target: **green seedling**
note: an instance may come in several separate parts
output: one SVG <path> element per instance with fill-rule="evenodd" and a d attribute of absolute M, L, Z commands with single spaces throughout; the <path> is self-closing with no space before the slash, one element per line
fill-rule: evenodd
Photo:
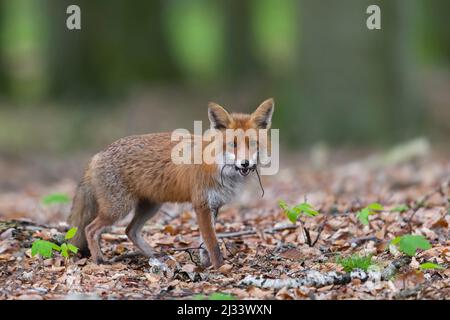
<path fill-rule="evenodd" d="M 367 271 L 370 266 L 373 265 L 372 259 L 372 255 L 362 256 L 355 254 L 351 256 L 346 258 L 337 257 L 336 259 L 336 263 L 337 263 L 343 266 L 343 267 L 346 272 L 350 272 L 354 270 L 355 269 L 360 269 L 366 271 Z"/>
<path fill-rule="evenodd" d="M 299 217 L 303 215 L 311 217 L 313 217 L 319 214 L 319 212 L 314 209 L 311 205 L 305 202 L 298 205 L 292 208 L 288 206 L 284 200 L 280 200 L 279 203 L 279 207 L 284 210 L 284 212 L 288 219 L 293 223 L 297 221 Z"/>
<path fill-rule="evenodd" d="M 209 296 L 208 296 L 201 294 L 196 295 L 192 298 L 195 300 L 235 300 L 235 298 L 233 295 L 224 293 L 216 292 L 218 293 L 214 293 Z"/>
<path fill-rule="evenodd" d="M 41 201 L 44 205 L 61 204 L 66 204 L 70 202 L 70 198 L 68 195 L 60 193 L 55 193 L 44 196 L 41 200 Z"/>
<path fill-rule="evenodd" d="M 418 235 L 405 235 L 394 238 L 391 242 L 391 245 L 397 246 L 400 251 L 405 254 L 412 257 L 416 254 L 417 249 L 421 249 L 426 250 L 431 248 L 431 244 L 429 242 L 424 236 Z"/>
<path fill-rule="evenodd" d="M 369 223 L 369 216 L 372 215 L 376 214 L 382 211 L 384 211 L 384 207 L 381 204 L 377 203 L 372 203 L 366 207 L 361 210 L 357 212 L 357 217 L 362 224 L 364 225 L 368 225 Z"/>
<path fill-rule="evenodd" d="M 427 270 L 444 269 L 444 267 L 438 264 L 433 263 L 429 262 L 424 263 L 420 264 L 420 269 L 424 271 Z"/>
<path fill-rule="evenodd" d="M 65 242 L 60 245 L 58 245 L 52 242 L 40 239 L 33 241 L 31 252 L 33 257 L 38 254 L 45 258 L 51 258 L 53 255 L 53 251 L 60 252 L 63 257 L 68 258 L 70 255 L 70 253 L 76 254 L 78 251 L 77 247 L 67 242 Z M 76 233 L 78 228 L 72 228 L 68 230 L 65 236 L 65 240 L 69 240 L 74 237 Z"/>
<path fill-rule="evenodd" d="M 405 204 L 400 204 L 402 205 L 399 205 L 390 210 L 390 212 L 396 212 L 403 213 L 409 210 L 409 206 Z"/>

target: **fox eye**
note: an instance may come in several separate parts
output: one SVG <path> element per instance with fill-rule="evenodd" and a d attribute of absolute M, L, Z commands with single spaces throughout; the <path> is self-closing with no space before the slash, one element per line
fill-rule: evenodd
<path fill-rule="evenodd" d="M 257 145 L 257 141 L 256 140 L 252 140 L 249 142 L 249 146 L 252 147 L 256 147 Z"/>

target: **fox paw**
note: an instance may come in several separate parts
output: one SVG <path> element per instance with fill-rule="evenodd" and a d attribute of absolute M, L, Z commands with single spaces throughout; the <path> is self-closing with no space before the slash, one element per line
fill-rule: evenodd
<path fill-rule="evenodd" d="M 206 268 L 210 266 L 211 266 L 211 261 L 208 253 L 206 249 L 201 249 L 200 252 L 200 263 L 202 267 Z"/>

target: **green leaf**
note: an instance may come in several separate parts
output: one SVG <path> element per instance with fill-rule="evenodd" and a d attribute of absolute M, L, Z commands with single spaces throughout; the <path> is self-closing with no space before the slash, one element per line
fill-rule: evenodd
<path fill-rule="evenodd" d="M 384 208 L 381 204 L 377 203 L 372 203 L 368 205 L 368 208 L 372 211 L 383 211 L 384 209 Z"/>
<path fill-rule="evenodd" d="M 284 212 L 289 220 L 293 223 L 295 223 L 300 215 L 304 215 L 312 217 L 315 216 L 319 214 L 319 212 L 314 209 L 311 205 L 305 202 L 298 205 L 292 208 L 291 208 L 282 200 L 280 200 L 279 203 L 280 208 L 284 210 Z"/>
<path fill-rule="evenodd" d="M 71 244 L 67 244 L 67 248 L 72 252 L 76 254 L 78 251 L 78 247 L 75 246 Z"/>
<path fill-rule="evenodd" d="M 289 207 L 283 200 L 280 200 L 279 203 L 280 208 L 282 209 L 287 217 L 292 223 L 296 223 L 298 217 L 298 213 L 294 210 Z"/>
<path fill-rule="evenodd" d="M 444 269 L 444 267 L 438 264 L 433 263 L 429 262 L 425 262 L 427 263 L 422 263 L 420 266 L 421 269 L 424 270 L 443 269 Z"/>
<path fill-rule="evenodd" d="M 414 256 L 417 250 L 417 249 L 421 249 L 426 250 L 431 248 L 431 244 L 429 242 L 425 237 L 418 235 L 405 235 L 401 237 L 399 243 L 398 241 L 399 250 L 407 255 L 412 256 Z"/>
<path fill-rule="evenodd" d="M 40 240 L 35 241 L 32 245 L 31 252 L 31 253 L 33 257 L 37 254 L 38 254 L 38 245 L 35 243 L 38 241 Z"/>
<path fill-rule="evenodd" d="M 59 204 L 63 204 L 68 203 L 70 202 L 70 198 L 68 195 L 60 193 L 54 193 L 43 197 L 42 200 L 41 200 L 44 205 Z"/>
<path fill-rule="evenodd" d="M 289 210 L 289 208 L 287 204 L 286 204 L 284 200 L 279 200 L 279 207 L 284 210 Z"/>
<path fill-rule="evenodd" d="M 68 248 L 67 244 L 65 243 L 64 242 L 61 246 L 61 255 L 66 258 L 68 258 L 69 257 Z"/>
<path fill-rule="evenodd" d="M 214 294 L 210 295 L 209 300 L 235 300 L 234 296 L 230 295 L 231 294 L 219 293 L 212 293 Z"/>
<path fill-rule="evenodd" d="M 286 211 L 286 214 L 288 218 L 291 222 L 295 224 L 298 218 L 298 213 L 295 211 L 291 209 L 291 210 Z"/>
<path fill-rule="evenodd" d="M 391 241 L 391 244 L 395 245 L 399 243 L 401 239 L 401 237 L 399 236 L 395 238 Z"/>
<path fill-rule="evenodd" d="M 74 237 L 78 229 L 77 227 L 74 227 L 67 231 L 67 232 L 65 236 L 66 241 L 67 240 L 70 239 Z"/>
<path fill-rule="evenodd" d="M 311 216 L 315 216 L 319 214 L 310 204 L 306 203 L 302 203 L 293 208 L 295 210 L 300 214 L 304 214 L 313 217 Z"/>
<path fill-rule="evenodd" d="M 207 296 L 203 294 L 197 294 L 193 296 L 193 300 L 235 300 L 235 298 L 233 295 L 224 293 L 223 293 L 218 292 L 214 293 L 209 296 Z"/>
<path fill-rule="evenodd" d="M 370 266 L 373 265 L 372 260 L 372 255 L 362 256 L 355 254 L 351 256 L 346 258 L 337 257 L 336 259 L 336 263 L 341 264 L 346 272 L 350 272 L 354 270 L 355 269 L 360 269 L 366 271 L 367 271 Z"/>
<path fill-rule="evenodd" d="M 45 258 L 51 258 L 52 256 L 52 250 L 56 247 L 54 246 L 56 245 L 51 242 L 40 239 L 33 242 L 31 252 L 33 257 L 37 254 L 38 254 Z"/>
<path fill-rule="evenodd" d="M 399 205 L 392 209 L 391 208 L 391 212 L 397 212 L 401 213 L 405 212 L 409 210 L 409 206 L 408 206 L 404 204 L 400 205 Z"/>
<path fill-rule="evenodd" d="M 357 217 L 360 222 L 364 225 L 368 225 L 369 223 L 369 215 L 373 215 L 378 213 L 379 212 L 384 210 L 384 208 L 381 204 L 377 203 L 372 203 L 368 205 L 368 206 L 357 212 Z"/>
<path fill-rule="evenodd" d="M 369 223 L 368 217 L 369 217 L 370 212 L 368 208 L 365 208 L 357 212 L 357 217 L 362 224 L 364 225 L 368 225 Z"/>

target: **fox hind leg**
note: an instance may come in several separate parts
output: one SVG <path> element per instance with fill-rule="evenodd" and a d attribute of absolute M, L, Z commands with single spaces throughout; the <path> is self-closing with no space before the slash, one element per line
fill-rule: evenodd
<path fill-rule="evenodd" d="M 139 200 L 136 206 L 134 216 L 132 220 L 126 229 L 126 233 L 131 242 L 147 257 L 154 257 L 154 251 L 152 247 L 146 242 L 142 236 L 141 231 L 146 222 L 155 215 L 161 206 L 161 204 L 155 203 L 145 200 Z"/>
<path fill-rule="evenodd" d="M 100 245 L 100 237 L 105 228 L 111 225 L 111 221 L 99 215 L 89 224 L 85 227 L 86 238 L 91 255 L 93 260 L 97 263 L 105 263 L 106 261 L 102 253 Z"/>

